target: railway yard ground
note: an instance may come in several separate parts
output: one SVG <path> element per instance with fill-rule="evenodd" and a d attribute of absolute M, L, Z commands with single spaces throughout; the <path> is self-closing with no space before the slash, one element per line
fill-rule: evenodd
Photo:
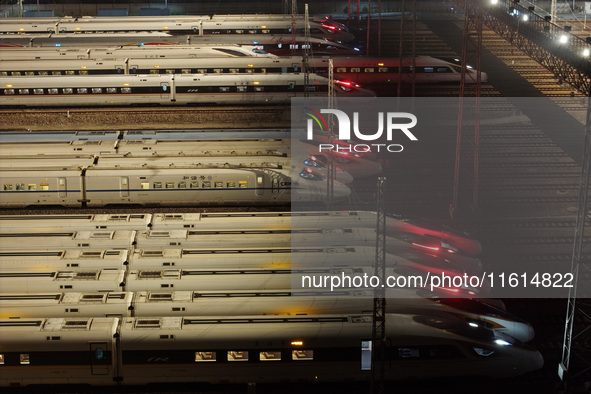
<path fill-rule="evenodd" d="M 539 272 L 570 272 L 579 189 L 583 135 L 571 135 L 569 124 L 575 125 L 584 119 L 587 104 L 579 92 L 559 83 L 553 75 L 488 30 L 484 31 L 483 71 L 488 73 L 489 82 L 483 85 L 482 96 L 486 97 L 504 113 L 514 115 L 514 121 L 502 125 L 488 124 L 481 127 L 480 168 L 478 209 L 461 216 L 454 224 L 449 218 L 449 207 L 452 197 L 455 136 L 437 136 L 434 131 L 432 141 L 410 155 L 401 156 L 388 163 L 383 159 L 384 167 L 397 168 L 395 179 L 388 179 L 388 211 L 434 219 L 468 231 L 483 244 L 482 262 L 488 272 L 510 265 L 517 268 L 521 265 L 536 266 Z M 225 107 L 207 108 L 176 108 L 164 108 L 41 110 L 2 110 L 1 130 L 78 130 L 161 128 L 228 128 L 289 127 L 289 108 L 264 107 L 246 108 Z M 406 382 L 389 386 L 396 393 L 451 392 L 509 392 L 554 393 L 562 390 L 556 373 L 561 356 L 567 299 L 529 299 L 513 298 L 504 300 L 509 311 L 531 322 L 536 332 L 533 345 L 544 354 L 545 364 L 541 370 L 522 377 L 499 382 L 474 381 L 470 391 L 451 382 Z M 449 15 L 420 15 L 417 27 L 417 55 L 456 56 L 461 52 L 461 21 Z M 554 114 L 562 113 L 565 127 L 560 130 L 546 130 L 541 119 L 526 118 L 524 113 L 511 107 L 505 97 L 540 97 L 547 96 Z M 352 200 L 336 205 L 336 209 L 374 209 L 370 197 L 376 188 L 372 180 L 353 183 L 354 193 Z M 384 20 L 382 35 L 382 55 L 397 56 L 399 36 L 399 20 Z M 453 85 L 417 86 L 417 97 L 453 97 L 458 95 L 458 87 Z M 364 392 L 367 386 L 347 385 L 303 387 L 310 392 Z M 583 393 L 590 391 L 591 374 L 588 370 L 568 387 L 568 392 Z M 583 358 L 591 359 L 591 338 L 587 332 L 573 345 L 583 351 Z M 211 211 L 211 208 L 152 208 L 154 212 Z M 83 212 L 145 212 L 146 208 L 108 210 L 103 208 Z M 460 188 L 461 196 L 470 195 L 472 184 L 464 181 Z M 258 385 L 257 392 L 277 392 L 277 386 Z M 281 392 L 301 392 L 303 386 L 280 387 Z M 590 284 L 591 273 L 581 270 L 581 283 Z M 223 391 L 245 392 L 250 389 L 231 386 Z M 591 323 L 579 314 L 577 328 Z M 196 388 L 201 392 L 220 392 L 218 388 Z M 23 211 L 3 209 L 0 214 L 23 213 Z M 54 213 L 59 211 L 35 209 L 32 213 Z M 61 209 L 58 213 L 79 213 L 81 210 Z M 589 241 L 586 237 L 585 256 L 590 258 Z M 154 392 L 167 392 L 171 388 L 157 387 Z M 573 358 L 574 367 L 582 367 L 578 358 Z M 461 158 L 469 163 L 470 155 L 466 152 Z M 590 304 L 589 299 L 581 299 L 581 306 Z M 178 390 L 196 392 L 184 385 Z M 378 95 L 393 93 L 377 89 Z M 461 172 L 470 176 L 470 168 Z"/>

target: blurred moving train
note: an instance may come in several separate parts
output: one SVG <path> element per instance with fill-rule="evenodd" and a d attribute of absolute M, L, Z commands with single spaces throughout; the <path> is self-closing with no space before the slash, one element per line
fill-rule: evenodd
<path fill-rule="evenodd" d="M 0 106 L 31 106 L 35 107 L 58 106 L 176 105 L 201 104 L 234 104 L 249 105 L 272 104 L 289 104 L 291 97 L 301 97 L 307 94 L 311 97 L 322 97 L 327 95 L 329 83 L 334 83 L 336 95 L 343 97 L 374 97 L 374 93 L 361 87 L 357 84 L 349 81 L 337 79 L 330 81 L 326 78 L 314 74 L 310 75 L 307 86 L 303 73 L 279 74 L 252 74 L 175 74 L 141 75 L 60 76 L 0 77 Z"/>
<path fill-rule="evenodd" d="M 108 58 L 70 59 L 48 60 L 41 63 L 4 60 L 0 61 L 0 76 L 69 75 L 134 74 L 239 74 L 243 73 L 254 74 L 297 73 L 303 70 L 302 57 L 229 58 L 194 59 L 190 54 L 194 52 L 194 47 L 184 47 L 187 49 L 172 48 L 162 51 L 162 58 L 134 58 L 134 51 L 129 51 L 119 54 L 119 49 L 107 52 L 126 57 L 116 59 Z M 363 57 L 333 57 L 333 75 L 362 84 L 396 84 L 399 78 L 400 58 Z M 403 59 L 401 74 L 404 82 L 410 82 L 414 78 L 415 83 L 452 83 L 460 81 L 462 68 L 454 62 L 426 56 L 420 56 L 413 59 L 409 58 Z M 308 66 L 310 71 L 323 75 L 328 75 L 328 58 L 309 58 Z M 476 83 L 477 71 L 471 68 L 466 69 L 466 83 Z M 487 74 L 481 72 L 481 82 L 487 82 Z M 215 48 L 219 51 L 228 51 L 229 49 Z M 137 51 L 145 56 L 146 51 L 141 50 Z M 97 52 L 93 52 L 92 56 L 96 56 Z"/>
<path fill-rule="evenodd" d="M 1 365 L 0 386 L 16 387 L 37 384 L 75 384 L 112 385 L 169 382 L 215 383 L 318 382 L 369 380 L 371 375 L 371 347 L 372 315 L 333 315 L 207 317 L 195 316 L 151 318 L 96 318 L 1 319 L 0 335 L 3 339 L 0 354 Z M 539 352 L 515 339 L 483 327 L 469 325 L 466 321 L 447 314 L 428 313 L 388 314 L 385 319 L 388 340 L 386 360 L 392 367 L 386 369 L 386 380 L 467 376 L 509 377 L 540 369 L 544 361 Z"/>
<path fill-rule="evenodd" d="M 309 49 L 309 53 L 314 55 L 353 56 L 360 54 L 360 49 L 338 41 L 329 40 L 325 38 L 311 37 L 307 39 L 302 36 L 296 36 L 295 41 L 291 35 L 273 35 L 215 36 L 171 36 L 165 33 L 125 34 L 115 34 L 95 33 L 82 35 L 73 33 L 53 36 L 34 34 L 0 36 L 0 53 L 14 53 L 15 50 L 24 49 L 32 50 L 34 48 L 47 49 L 68 48 L 109 47 L 120 46 L 128 48 L 138 47 L 163 48 L 182 45 L 203 46 L 223 46 L 240 45 L 257 46 L 259 50 L 278 55 L 302 55 L 305 49 Z"/>
<path fill-rule="evenodd" d="M 57 35 L 71 33 L 83 34 L 92 33 L 113 33 L 161 32 L 176 35 L 214 36 L 225 35 L 246 36 L 256 34 L 292 34 L 292 18 L 284 15 L 214 15 L 210 16 L 132 17 L 106 17 L 54 18 L 14 18 L 0 25 L 0 35 L 35 33 L 48 33 Z M 354 36 L 345 25 L 324 18 L 308 21 L 309 31 L 312 37 L 329 38 L 340 41 L 353 41 Z M 305 19 L 300 17 L 295 20 L 296 33 L 302 36 L 306 27 Z"/>
<path fill-rule="evenodd" d="M 185 315 L 194 316 L 219 315 L 223 316 L 246 315 L 280 315 L 289 316 L 300 315 L 358 313 L 371 313 L 373 306 L 373 291 L 345 290 L 329 292 L 315 291 L 295 291 L 288 289 L 276 291 L 255 290 L 251 291 L 151 291 L 94 293 L 88 292 L 26 293 L 0 293 L 0 319 L 52 318 L 58 317 L 156 317 Z M 482 326 L 511 336 L 523 342 L 530 342 L 534 337 L 534 331 L 531 325 L 505 311 L 489 304 L 484 300 L 449 298 L 423 298 L 415 290 L 389 289 L 387 293 L 387 311 L 391 313 L 419 313 L 444 312 L 463 319 L 469 324 Z"/>

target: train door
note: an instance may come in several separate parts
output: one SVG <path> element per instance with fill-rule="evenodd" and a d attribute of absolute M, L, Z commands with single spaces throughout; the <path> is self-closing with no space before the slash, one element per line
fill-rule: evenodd
<path fill-rule="evenodd" d="M 63 198 L 67 197 L 67 182 L 66 178 L 58 178 L 58 196 L 59 198 Z"/>
<path fill-rule="evenodd" d="M 296 94 L 296 86 L 297 86 L 295 81 L 290 81 L 289 80 L 287 89 L 288 93 L 288 97 L 294 97 Z"/>
<path fill-rule="evenodd" d="M 110 352 L 108 352 L 107 342 L 89 342 L 91 356 L 90 354 L 91 362 L 90 360 L 91 374 L 94 375 L 108 375 L 110 371 L 109 372 L 111 361 L 109 356 Z"/>
<path fill-rule="evenodd" d="M 121 197 L 128 197 L 129 195 L 129 178 L 127 177 L 120 177 L 120 193 Z"/>
<path fill-rule="evenodd" d="M 161 91 L 161 98 L 165 98 L 163 99 L 169 98 L 172 102 L 176 101 L 175 86 L 175 81 L 174 76 L 172 76 L 170 81 L 168 82 L 162 82 L 160 83 Z"/>

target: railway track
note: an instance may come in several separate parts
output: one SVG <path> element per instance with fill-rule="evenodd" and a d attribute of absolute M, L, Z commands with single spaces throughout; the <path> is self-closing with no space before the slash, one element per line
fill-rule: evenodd
<path fill-rule="evenodd" d="M 289 106 L 272 106 L 214 107 L 206 106 L 204 107 L 179 107 L 107 108 L 41 109 L 1 110 L 0 115 L 3 120 L 0 126 L 0 130 L 101 130 L 110 129 L 149 129 L 194 128 L 196 124 L 204 128 L 234 128 L 245 127 L 270 128 L 275 127 L 286 128 L 290 126 L 290 117 Z"/>

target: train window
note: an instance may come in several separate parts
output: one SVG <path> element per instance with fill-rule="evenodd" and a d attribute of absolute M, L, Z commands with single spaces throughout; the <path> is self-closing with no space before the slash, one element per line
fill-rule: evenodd
<path fill-rule="evenodd" d="M 189 74 L 191 73 L 191 69 L 181 69 L 181 73 L 184 74 Z"/>
<path fill-rule="evenodd" d="M 4 354 L 0 354 L 0 365 L 3 365 L 5 363 L 4 358 Z"/>
<path fill-rule="evenodd" d="M 313 360 L 313 350 L 293 350 L 292 353 L 292 360 L 300 361 L 305 360 Z"/>
<path fill-rule="evenodd" d="M 73 94 L 73 89 L 71 88 L 63 88 L 62 91 L 63 94 Z"/>
<path fill-rule="evenodd" d="M 106 93 L 111 94 L 115 94 L 117 93 L 117 89 L 115 88 L 106 88 Z"/>
<path fill-rule="evenodd" d="M 86 94 L 88 93 L 88 89 L 86 88 L 77 88 L 76 90 L 78 94 Z"/>
<path fill-rule="evenodd" d="M 102 88 L 100 88 L 94 87 L 96 88 L 92 88 L 91 91 L 93 94 L 102 93 Z"/>
<path fill-rule="evenodd" d="M 195 189 L 199 188 L 199 182 L 197 181 L 191 181 L 190 183 L 190 187 L 191 189 Z"/>
<path fill-rule="evenodd" d="M 150 74 L 159 74 L 159 70 L 157 69 L 151 69 L 150 72 Z"/>
<path fill-rule="evenodd" d="M 173 69 L 167 69 L 166 72 L 168 74 L 175 74 L 175 71 L 177 70 Z"/>
<path fill-rule="evenodd" d="M 239 188 L 247 188 L 247 181 L 239 181 Z"/>
<path fill-rule="evenodd" d="M 207 73 L 207 69 L 199 68 L 197 70 L 198 75 L 199 74 L 205 74 Z"/>
<path fill-rule="evenodd" d="M 417 348 L 398 348 L 398 356 L 401 358 L 419 358 L 420 354 L 420 350 Z"/>
<path fill-rule="evenodd" d="M 379 67 L 378 70 L 379 73 L 384 73 L 388 72 L 388 68 L 386 67 Z"/>
<path fill-rule="evenodd" d="M 161 87 L 162 87 L 162 91 L 166 92 L 168 89 L 168 85 L 166 84 L 162 84 Z"/>
<path fill-rule="evenodd" d="M 259 176 L 258 178 L 257 176 L 257 184 L 262 185 L 263 183 L 263 177 Z"/>
<path fill-rule="evenodd" d="M 151 188 L 149 186 L 149 182 L 141 182 L 140 184 L 140 188 L 143 189 L 147 189 Z"/>
<path fill-rule="evenodd" d="M 426 66 L 428 67 L 423 67 L 423 72 L 428 73 L 433 73 L 434 71 L 434 67 L 430 67 Z M 418 71 L 422 68 L 418 67 L 417 66 L 417 71 Z"/>
<path fill-rule="evenodd" d="M 59 90 L 56 88 L 49 88 L 48 90 L 48 94 L 59 94 Z"/>
<path fill-rule="evenodd" d="M 346 72 L 346 68 L 344 67 L 337 67 L 335 71 L 338 73 L 344 73 Z"/>
<path fill-rule="evenodd" d="M 436 72 L 439 73 L 450 73 L 453 71 L 448 67 L 437 67 Z"/>
<path fill-rule="evenodd" d="M 13 89 L 5 89 L 4 92 L 5 95 L 13 95 L 15 94 L 15 90 Z"/>
<path fill-rule="evenodd" d="M 8 76 L 8 73 L 4 71 L 2 71 L 1 73 L 0 71 L 0 76 Z"/>
<path fill-rule="evenodd" d="M 306 89 L 306 91 L 311 92 L 315 92 L 316 90 L 316 86 L 307 86 Z"/>
<path fill-rule="evenodd" d="M 219 87 L 219 91 L 222 92 L 230 92 L 230 87 Z"/>
<path fill-rule="evenodd" d="M 281 361 L 281 352 L 279 351 L 272 351 L 270 352 L 260 352 L 259 357 L 260 361 Z"/>
<path fill-rule="evenodd" d="M 195 362 L 215 362 L 216 360 L 216 352 L 195 352 Z"/>
<path fill-rule="evenodd" d="M 27 190 L 32 191 L 36 191 L 37 189 L 37 185 L 35 184 L 28 184 Z"/>
<path fill-rule="evenodd" d="M 178 183 L 178 188 L 181 189 L 185 189 L 187 188 L 186 183 L 186 181 L 182 181 Z"/>
<path fill-rule="evenodd" d="M 156 189 L 162 189 L 162 182 L 154 182 L 153 184 L 153 188 Z"/>
<path fill-rule="evenodd" d="M 121 89 L 121 93 L 131 93 L 132 90 L 130 89 L 132 88 L 126 87 L 122 88 Z"/>
<path fill-rule="evenodd" d="M 21 190 L 25 190 L 25 185 L 22 183 L 17 183 L 16 185 L 16 189 L 17 191 Z"/>
<path fill-rule="evenodd" d="M 174 182 L 166 182 L 165 186 L 167 190 L 168 189 L 174 189 Z"/>
<path fill-rule="evenodd" d="M 205 188 L 211 188 L 211 182 L 209 181 L 203 181 L 202 187 Z"/>
<path fill-rule="evenodd" d="M 4 184 L 4 190 L 6 191 L 13 190 L 13 188 L 12 184 Z"/>
<path fill-rule="evenodd" d="M 36 74 L 33 72 L 29 71 L 24 73 L 26 74 L 24 75 L 29 76 L 33 76 Z"/>
<path fill-rule="evenodd" d="M 10 73 L 12 74 L 10 75 L 15 76 L 21 76 L 21 72 L 19 71 L 14 71 Z"/>
<path fill-rule="evenodd" d="M 93 239 L 112 239 L 113 235 L 113 232 L 92 232 L 89 237 Z"/>
<path fill-rule="evenodd" d="M 236 68 L 231 68 L 227 71 L 229 71 L 229 73 L 233 73 L 235 74 L 240 72 L 240 69 Z"/>
<path fill-rule="evenodd" d="M 228 181 L 227 184 L 227 188 L 235 188 L 236 186 L 235 187 L 235 182 L 233 181 Z"/>
<path fill-rule="evenodd" d="M 227 354 L 228 361 L 248 361 L 248 351 L 228 351 Z"/>
<path fill-rule="evenodd" d="M 290 82 L 288 86 L 288 90 L 292 90 L 295 89 L 295 84 L 294 82 Z"/>
<path fill-rule="evenodd" d="M 262 86 L 255 86 L 254 89 L 255 92 L 260 92 L 264 91 L 264 87 Z"/>
<path fill-rule="evenodd" d="M 65 75 L 75 75 L 75 71 L 73 70 L 66 70 L 65 73 Z"/>
<path fill-rule="evenodd" d="M 223 188 L 223 182 L 221 181 L 216 181 L 215 184 L 215 188 Z"/>
<path fill-rule="evenodd" d="M 40 71 L 39 70 L 38 75 L 48 75 L 48 72 L 46 71 Z"/>
<path fill-rule="evenodd" d="M 237 92 L 247 92 L 247 86 L 243 85 L 239 85 L 235 88 L 237 88 Z M 253 70 L 249 70 L 247 71 L 251 71 Z"/>
<path fill-rule="evenodd" d="M 29 94 L 29 89 L 19 89 L 18 92 L 19 90 L 19 94 Z"/>
<path fill-rule="evenodd" d="M 22 365 L 26 365 L 30 364 L 30 355 L 27 353 L 23 353 L 19 355 L 20 364 Z"/>
<path fill-rule="evenodd" d="M 350 72 L 354 72 L 357 73 L 361 72 L 361 69 L 357 67 L 352 67 L 350 70 Z"/>
<path fill-rule="evenodd" d="M 135 324 L 136 328 L 160 328 L 161 323 L 159 319 L 138 319 Z"/>
<path fill-rule="evenodd" d="M 47 183 L 41 183 L 40 186 L 40 190 L 44 191 L 48 191 L 49 189 L 49 184 Z"/>
<path fill-rule="evenodd" d="M 375 69 L 373 68 L 364 68 L 364 72 L 367 73 L 371 73 L 375 72 Z"/>
<path fill-rule="evenodd" d="M 80 70 L 79 73 L 79 75 L 88 75 L 88 70 Z"/>
<path fill-rule="evenodd" d="M 60 75 L 62 74 L 61 71 L 52 71 L 52 75 Z"/>
<path fill-rule="evenodd" d="M 33 88 L 34 94 L 39 95 L 40 95 L 44 94 L 44 90 L 40 88 L 35 88 L 34 90 Z"/>
<path fill-rule="evenodd" d="M 240 29 L 236 29 L 235 32 L 235 34 L 244 34 L 244 30 Z"/>

